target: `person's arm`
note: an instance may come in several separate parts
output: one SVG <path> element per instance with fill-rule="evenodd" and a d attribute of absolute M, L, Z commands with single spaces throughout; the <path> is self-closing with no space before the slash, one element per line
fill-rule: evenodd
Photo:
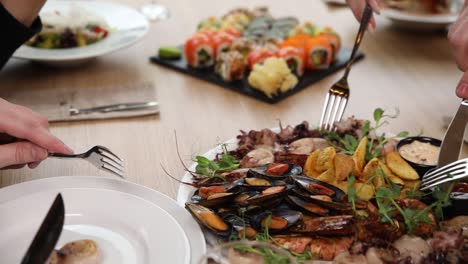
<path fill-rule="evenodd" d="M 468 0 L 465 0 L 465 3 L 456 22 L 451 26 L 448 34 L 448 38 L 451 44 L 455 60 L 460 70 L 464 73 L 456 89 L 456 95 L 461 98 L 468 99 Z"/>
<path fill-rule="evenodd" d="M 46 0 L 0 0 L 0 29 L 2 36 L 0 43 L 0 70 L 11 56 L 15 50 L 35 34 L 39 32 L 42 26 L 39 17 L 38 19 L 38 14 L 45 1 Z"/>
<path fill-rule="evenodd" d="M 58 153 L 71 154 L 72 150 L 50 133 L 47 120 L 25 107 L 10 103 L 0 98 L 0 143 L 0 169 L 4 168 L 18 168 L 27 164 L 32 168 L 36 167 L 41 161 L 47 158 L 49 152 Z M 4 145 L 2 141 L 10 142 Z"/>
<path fill-rule="evenodd" d="M 380 14 L 380 10 L 381 0 L 345 0 L 348 4 L 354 15 L 358 21 L 361 21 L 362 15 L 367 1 L 375 13 Z M 369 29 L 373 30 L 374 29 L 376 28 L 376 23 L 374 17 L 371 17 L 371 19 L 369 23 Z"/>

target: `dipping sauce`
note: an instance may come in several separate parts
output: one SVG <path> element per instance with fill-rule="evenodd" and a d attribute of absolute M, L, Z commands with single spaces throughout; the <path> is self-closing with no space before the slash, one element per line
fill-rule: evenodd
<path fill-rule="evenodd" d="M 416 140 L 411 143 L 404 145 L 399 148 L 399 152 L 401 156 L 407 160 L 417 164 L 427 165 L 431 166 L 432 165 L 437 165 L 437 161 L 439 154 L 440 147 L 432 145 L 431 143 L 420 142 Z"/>

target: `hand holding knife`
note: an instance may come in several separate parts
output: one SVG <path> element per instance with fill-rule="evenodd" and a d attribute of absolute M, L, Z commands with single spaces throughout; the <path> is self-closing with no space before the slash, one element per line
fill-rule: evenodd
<path fill-rule="evenodd" d="M 64 223 L 65 216 L 65 212 L 64 203 L 60 192 L 56 197 L 46 216 L 38 230 L 20 264 L 41 264 L 45 263 L 54 249 L 56 244 L 59 239 Z"/>

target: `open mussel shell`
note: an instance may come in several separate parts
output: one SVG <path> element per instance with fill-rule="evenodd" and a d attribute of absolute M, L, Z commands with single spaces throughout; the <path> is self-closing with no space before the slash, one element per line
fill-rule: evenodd
<path fill-rule="evenodd" d="M 295 175 L 300 175 L 302 172 L 302 167 L 294 164 L 286 163 L 271 163 L 252 168 L 247 172 L 247 176 L 249 177 L 266 179 L 272 181 L 279 180 L 283 180 L 290 176 Z"/>
<path fill-rule="evenodd" d="M 298 222 L 298 223 L 290 228 L 290 231 L 297 233 L 303 233 L 311 235 L 328 236 L 341 236 L 350 235 L 354 233 L 354 217 L 351 215 L 339 215 L 337 216 L 333 216 L 321 217 L 313 218 Z"/>
<path fill-rule="evenodd" d="M 274 186 L 272 187 L 271 187 L 256 193 L 256 194 L 246 199 L 246 202 L 250 205 L 260 205 L 265 206 L 265 204 L 269 203 L 275 200 L 276 201 L 277 200 L 279 204 L 283 199 L 287 191 L 287 187 L 285 186 Z"/>
<path fill-rule="evenodd" d="M 231 224 L 227 223 L 218 215 L 212 210 L 206 207 L 196 204 L 190 203 L 186 203 L 186 208 L 195 218 L 202 226 L 208 229 L 213 232 L 217 235 L 223 237 L 228 237 L 232 231 Z"/>
<path fill-rule="evenodd" d="M 306 201 L 296 196 L 292 195 L 287 195 L 286 200 L 289 203 L 294 207 L 299 209 L 302 211 L 307 213 L 321 216 L 325 216 L 329 214 L 330 210 L 319 205 L 311 201 Z"/>
<path fill-rule="evenodd" d="M 325 195 L 331 197 L 333 201 L 343 201 L 346 195 L 342 190 L 337 187 L 327 183 L 311 178 L 304 176 L 295 176 L 291 178 L 295 183 L 295 184 L 308 192 L 312 195 Z"/>
<path fill-rule="evenodd" d="M 255 191 L 253 190 L 260 191 L 275 186 L 286 186 L 287 184 L 284 180 L 279 180 L 273 181 L 262 178 L 251 177 L 247 177 L 243 179 L 242 180 L 241 189 L 244 191 Z"/>
<path fill-rule="evenodd" d="M 340 202 L 335 202 L 332 197 L 325 195 L 315 195 L 311 194 L 307 191 L 306 191 L 302 188 L 293 188 L 291 191 L 294 195 L 300 198 L 305 201 L 314 203 L 322 207 L 340 212 L 348 212 L 352 209 L 352 205 L 350 203 Z"/>
<path fill-rule="evenodd" d="M 237 194 L 235 193 L 217 193 L 210 196 L 206 199 L 203 199 L 196 201 L 197 204 L 202 206 L 211 208 L 214 207 L 224 206 L 230 204 L 235 198 Z"/>
<path fill-rule="evenodd" d="M 287 209 L 276 209 L 271 211 L 264 211 L 254 215 L 250 217 L 250 222 L 256 230 L 263 230 L 267 224 L 269 219 L 270 219 L 268 227 L 271 233 L 277 233 L 285 230 L 294 225 L 301 220 L 303 216 L 301 212 Z"/>

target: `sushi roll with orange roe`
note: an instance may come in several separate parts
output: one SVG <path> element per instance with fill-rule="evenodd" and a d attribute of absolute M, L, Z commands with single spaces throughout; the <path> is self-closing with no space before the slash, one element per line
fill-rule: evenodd
<path fill-rule="evenodd" d="M 212 38 L 205 34 L 195 34 L 185 42 L 184 49 L 185 56 L 188 63 L 191 67 L 198 68 L 202 68 L 209 67 L 213 65 L 215 61 L 215 47 Z"/>
<path fill-rule="evenodd" d="M 327 69 L 331 64 L 333 60 L 333 49 L 331 45 L 326 39 L 320 38 L 315 37 L 311 38 L 307 41 L 306 48 L 306 68 L 313 70 L 320 70 Z"/>
<path fill-rule="evenodd" d="M 333 60 L 335 60 L 338 54 L 341 47 L 341 40 L 338 34 L 330 28 L 328 27 L 326 27 L 319 32 L 317 36 L 318 38 L 322 38 L 328 41 L 331 45 L 333 49 Z"/>
<path fill-rule="evenodd" d="M 292 72 L 299 76 L 302 76 L 304 72 L 305 64 L 305 53 L 303 49 L 301 48 L 291 46 L 287 46 L 282 48 L 278 51 L 278 57 L 283 58 L 286 62 L 291 71 Z"/>

